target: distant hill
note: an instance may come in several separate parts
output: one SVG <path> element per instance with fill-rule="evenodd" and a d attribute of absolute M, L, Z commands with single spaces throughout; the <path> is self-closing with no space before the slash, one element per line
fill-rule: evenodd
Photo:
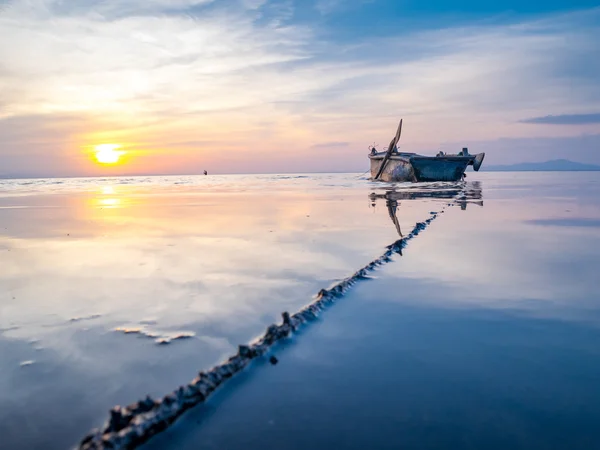
<path fill-rule="evenodd" d="M 533 162 L 508 165 L 485 166 L 485 163 L 482 167 L 482 171 L 600 171 L 600 166 L 598 165 L 587 164 L 571 161 L 564 159 L 558 159 L 542 162 Z"/>

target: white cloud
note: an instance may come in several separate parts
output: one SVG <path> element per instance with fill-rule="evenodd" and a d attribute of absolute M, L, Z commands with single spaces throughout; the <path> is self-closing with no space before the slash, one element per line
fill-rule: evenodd
<path fill-rule="evenodd" d="M 93 138 L 110 135 L 158 148 L 185 141 L 221 142 L 223 148 L 248 149 L 260 146 L 261 151 L 302 150 L 330 141 L 349 141 L 349 149 L 365 147 L 374 140 L 386 141 L 400 115 L 408 118 L 404 142 L 415 149 L 435 147 L 449 141 L 496 139 L 502 137 L 531 137 L 541 132 L 539 126 L 517 123 L 520 119 L 551 114 L 592 113 L 600 111 L 600 63 L 598 9 L 524 22 L 490 26 L 478 25 L 410 32 L 383 38 L 366 39 L 352 45 L 319 40 L 319 30 L 293 23 L 294 8 L 290 1 L 270 3 L 264 0 L 241 0 L 228 7 L 223 2 L 179 0 L 89 2 L 72 10 L 72 3 L 36 0 L 15 2 L 0 15 L 0 42 L 9 43 L 0 47 L 0 117 L 36 116 L 29 126 L 64 115 L 81 117 L 81 125 L 69 139 L 74 142 L 85 130 L 100 126 Z M 543 132 L 557 137 L 585 132 L 600 132 L 595 125 L 547 130 Z M 33 146 L 22 140 L 19 149 L 24 159 Z M 10 149 L 3 145 L 1 152 L 15 154 L 15 139 Z M 340 156 L 340 149 L 329 149 L 332 161 Z M 239 152 L 239 166 L 244 167 L 246 156 Z M 363 155 L 350 156 L 359 164 Z"/>
<path fill-rule="evenodd" d="M 306 37 L 306 31 L 292 28 L 254 28 L 251 18 L 230 17 L 225 15 L 194 20 L 183 16 L 161 17 L 130 17 L 110 22 L 84 17 L 60 17 L 51 22 L 38 21 L 28 16 L 10 19 L 0 19 L 0 36 L 11 37 L 12 45 L 1 47 L 0 56 L 9 70 L 2 80 L 17 86 L 18 94 L 8 99 L 17 113 L 93 110 L 98 111 L 111 111 L 115 109 L 145 109 L 147 97 L 170 98 L 177 104 L 200 105 L 202 109 L 217 100 L 221 108 L 244 105 L 243 92 L 227 96 L 226 80 L 220 77 L 244 70 L 252 71 L 262 66 L 296 60 L 304 56 L 297 39 Z"/>

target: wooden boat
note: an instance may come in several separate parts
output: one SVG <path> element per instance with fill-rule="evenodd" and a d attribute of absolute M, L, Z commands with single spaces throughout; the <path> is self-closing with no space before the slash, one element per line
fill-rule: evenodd
<path fill-rule="evenodd" d="M 424 182 L 447 181 L 459 181 L 465 177 L 465 171 L 470 164 L 474 170 L 478 172 L 486 153 L 474 155 L 469 154 L 468 149 L 464 147 L 459 154 L 446 154 L 441 152 L 432 157 L 420 155 L 413 153 L 399 152 L 397 146 L 402 131 L 402 119 L 399 125 L 396 135 L 392 140 L 386 151 L 378 152 L 373 146 L 369 155 L 371 176 L 373 180 L 379 180 L 389 182 Z"/>

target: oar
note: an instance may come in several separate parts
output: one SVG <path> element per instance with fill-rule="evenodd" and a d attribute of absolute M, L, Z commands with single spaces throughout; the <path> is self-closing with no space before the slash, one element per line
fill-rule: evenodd
<path fill-rule="evenodd" d="M 397 232 L 402 239 L 403 237 L 398 219 L 396 215 L 396 210 L 398 205 L 397 201 L 395 201 L 388 199 L 387 198 L 386 203 L 388 210 L 389 215 L 396 228 Z"/>
<path fill-rule="evenodd" d="M 397 132 L 395 136 L 390 143 L 390 144 L 377 174 L 375 180 L 379 179 L 396 145 L 399 140 L 401 134 L 402 126 L 402 120 L 401 118 Z"/>
<path fill-rule="evenodd" d="M 395 138 L 395 146 L 398 143 L 401 135 L 402 127 L 402 119 L 401 119 Z"/>

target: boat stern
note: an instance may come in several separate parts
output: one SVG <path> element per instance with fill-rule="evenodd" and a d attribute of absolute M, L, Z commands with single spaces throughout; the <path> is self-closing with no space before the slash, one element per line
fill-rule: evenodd
<path fill-rule="evenodd" d="M 471 164 L 469 165 L 473 165 L 473 170 L 475 171 L 479 171 L 485 156 L 485 153 L 480 153 L 476 155 L 475 156 Z"/>

